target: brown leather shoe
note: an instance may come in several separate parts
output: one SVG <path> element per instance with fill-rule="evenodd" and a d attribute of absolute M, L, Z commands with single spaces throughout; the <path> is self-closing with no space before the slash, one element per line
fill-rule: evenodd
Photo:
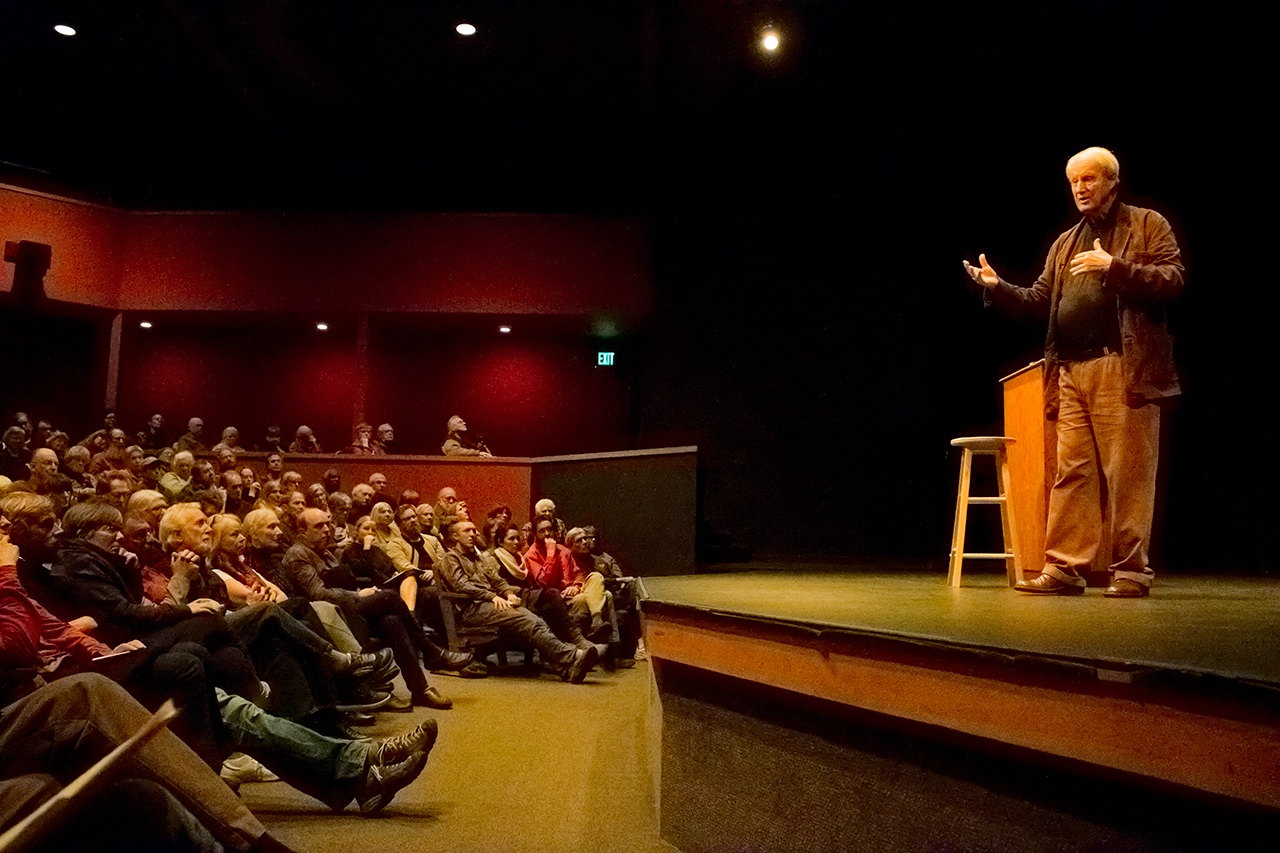
<path fill-rule="evenodd" d="M 1015 586 L 1016 591 L 1021 592 L 1045 595 L 1082 595 L 1085 591 L 1085 584 L 1075 585 L 1066 583 L 1049 574 L 1042 574 L 1032 581 L 1019 581 Z"/>
<path fill-rule="evenodd" d="M 434 687 L 429 687 L 421 693 L 415 693 L 412 697 L 412 701 L 415 706 L 423 706 L 437 710 L 447 710 L 453 707 L 452 701 L 444 696 Z"/>
<path fill-rule="evenodd" d="M 1129 579 L 1116 579 L 1103 593 L 1105 597 L 1118 598 L 1143 598 L 1149 596 L 1150 587 Z"/>

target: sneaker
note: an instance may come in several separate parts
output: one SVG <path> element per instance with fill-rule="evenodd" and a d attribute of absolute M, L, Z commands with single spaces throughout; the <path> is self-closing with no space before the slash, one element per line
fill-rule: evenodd
<path fill-rule="evenodd" d="M 406 759 L 415 752 L 430 752 L 438 736 L 438 723 L 429 717 L 408 733 L 385 739 L 375 747 L 373 762 L 383 765 L 398 763 Z"/>
<path fill-rule="evenodd" d="M 562 679 L 578 685 L 583 682 L 586 676 L 595 666 L 599 657 L 596 646 L 586 649 L 575 649 L 571 663 L 567 666 L 562 674 Z"/>
<path fill-rule="evenodd" d="M 224 761 L 219 776 L 236 790 L 243 783 L 254 782 L 272 782 L 279 781 L 279 777 L 255 759 L 242 753 L 235 753 Z"/>
<path fill-rule="evenodd" d="M 389 804 L 397 793 L 416 779 L 424 770 L 428 757 L 425 751 L 411 753 L 404 761 L 388 765 L 374 763 L 369 766 L 364 777 L 357 786 L 355 798 L 361 812 L 367 814 L 376 813 Z"/>
<path fill-rule="evenodd" d="M 648 660 L 649 658 L 645 645 L 642 639 L 638 641 L 636 650 L 634 654 L 634 660 L 639 661 Z"/>

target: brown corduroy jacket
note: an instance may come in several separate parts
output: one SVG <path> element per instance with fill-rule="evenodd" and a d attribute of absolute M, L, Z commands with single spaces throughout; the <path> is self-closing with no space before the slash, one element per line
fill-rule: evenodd
<path fill-rule="evenodd" d="M 1111 267 L 1103 279 L 1102 288 L 1117 295 L 1127 404 L 1134 407 L 1182 393 L 1172 355 L 1172 338 L 1167 325 L 1167 303 L 1182 292 L 1184 282 L 1180 251 L 1168 221 L 1156 211 L 1117 203 Z M 984 301 L 1012 315 L 1048 321 L 1045 351 L 1046 368 L 1045 383 L 1046 417 L 1057 420 L 1059 364 L 1056 339 L 1058 307 L 1073 255 L 1092 247 L 1078 245 L 1083 221 L 1056 238 L 1048 253 L 1044 270 L 1032 287 L 1021 288 L 1002 280 L 994 287 L 985 290 Z"/>

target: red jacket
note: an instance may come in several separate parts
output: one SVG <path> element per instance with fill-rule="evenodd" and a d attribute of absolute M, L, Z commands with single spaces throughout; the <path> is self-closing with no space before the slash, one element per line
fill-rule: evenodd
<path fill-rule="evenodd" d="M 43 673 L 50 673 L 69 658 L 80 669 L 88 669 L 93 657 L 111 653 L 111 648 L 86 635 L 53 616 L 29 596 L 17 576 L 15 566 L 0 567 L 0 669 L 34 669 Z"/>
<path fill-rule="evenodd" d="M 544 549 L 545 543 L 534 542 L 524 556 L 525 566 L 536 584 L 541 587 L 562 590 L 573 584 L 581 584 L 585 578 L 579 576 L 570 551 L 562 545 L 556 544 L 553 552 L 549 556 Z"/>

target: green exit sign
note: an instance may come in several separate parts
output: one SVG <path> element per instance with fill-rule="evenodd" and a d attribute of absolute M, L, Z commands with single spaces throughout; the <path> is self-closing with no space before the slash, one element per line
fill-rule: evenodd
<path fill-rule="evenodd" d="M 601 351 L 597 353 L 597 366 L 610 366 L 614 365 L 615 352 L 610 352 Z"/>

